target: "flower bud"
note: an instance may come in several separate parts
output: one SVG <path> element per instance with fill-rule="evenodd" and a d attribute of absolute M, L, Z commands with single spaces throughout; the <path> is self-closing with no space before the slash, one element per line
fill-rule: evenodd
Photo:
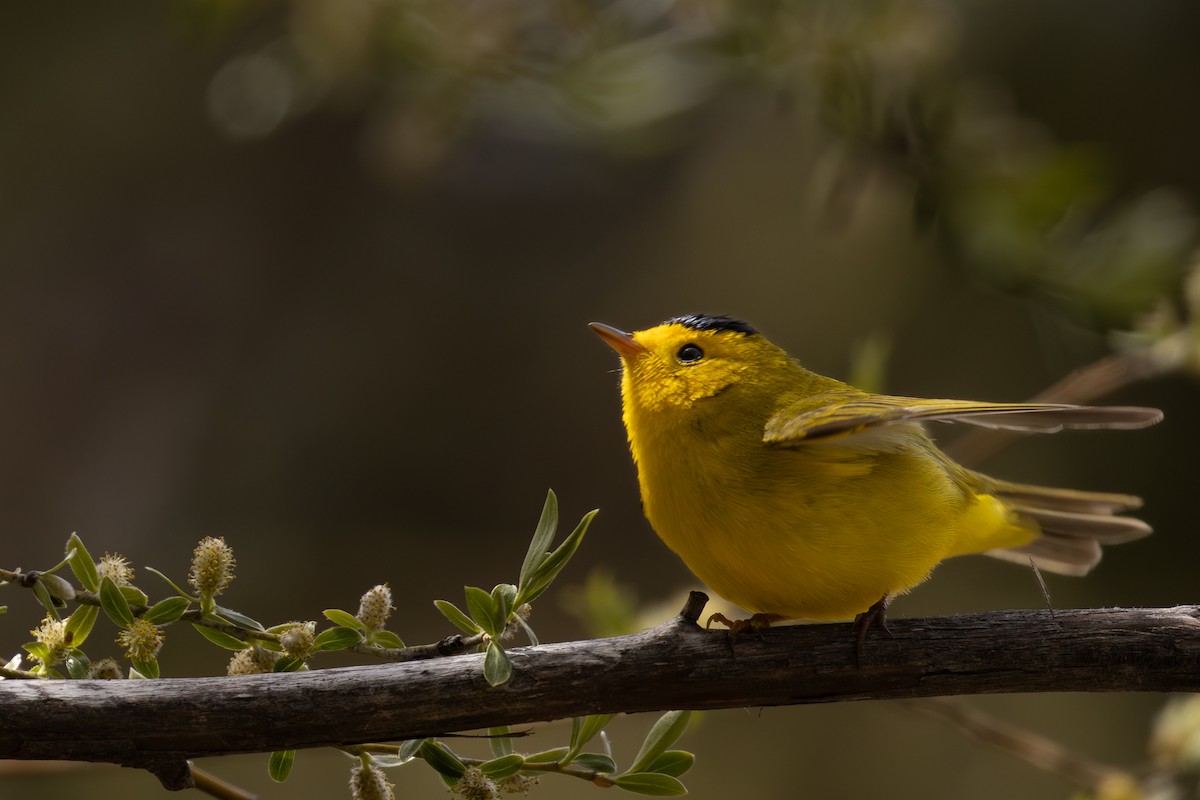
<path fill-rule="evenodd" d="M 44 585 L 51 596 L 58 600 L 66 601 L 75 599 L 76 593 L 75 587 L 67 580 L 57 575 L 44 573 L 38 575 L 37 580 Z M 56 602 L 56 606 L 60 607 L 63 605 Z"/>
<path fill-rule="evenodd" d="M 87 676 L 90 679 L 120 679 L 123 677 L 120 666 L 113 658 L 108 657 L 96 662 L 92 662 L 89 666 Z"/>
<path fill-rule="evenodd" d="M 192 565 L 189 574 L 189 582 L 201 597 L 212 598 L 224 591 L 234 577 L 233 570 L 236 564 L 231 547 L 226 544 L 223 538 L 207 537 L 198 544 L 193 553 Z"/>
<path fill-rule="evenodd" d="M 31 653 L 31 658 L 35 661 L 41 662 L 44 666 L 50 666 L 61 662 L 65 660 L 70 650 L 70 644 L 67 640 L 66 631 L 66 620 L 57 619 L 48 615 L 31 633 L 39 643 L 45 646 L 48 651 L 44 657 Z"/>
<path fill-rule="evenodd" d="M 279 658 L 278 654 L 256 645 L 251 646 L 237 652 L 231 659 L 227 667 L 227 676 L 267 673 L 272 673 L 275 663 Z"/>
<path fill-rule="evenodd" d="M 140 662 L 150 661 L 157 655 L 162 646 L 164 636 L 161 628 L 144 619 L 138 618 L 127 628 L 120 631 L 116 640 L 118 644 L 125 648 L 125 654 L 131 661 Z"/>
<path fill-rule="evenodd" d="M 296 623 L 280 634 L 279 641 L 285 653 L 290 657 L 304 660 L 311 655 L 315 637 L 316 622 L 312 621 L 302 623 Z"/>
<path fill-rule="evenodd" d="M 350 789 L 353 800 L 394 800 L 395 796 L 392 790 L 393 785 L 387 779 L 386 773 L 379 766 L 363 764 L 352 769 L 352 773 L 350 781 Z"/>
<path fill-rule="evenodd" d="M 362 596 L 356 617 L 360 620 L 369 631 L 377 631 L 383 629 L 391 612 L 395 610 L 392 604 L 392 595 L 389 586 L 385 583 L 374 587 Z"/>
<path fill-rule="evenodd" d="M 110 578 L 117 587 L 132 585 L 134 577 L 134 569 L 127 559 L 120 555 L 106 552 L 96 565 L 98 577 L 101 581 L 106 577 Z"/>
<path fill-rule="evenodd" d="M 499 790 L 495 782 L 477 767 L 472 766 L 467 768 L 452 789 L 454 793 L 461 795 L 466 800 L 499 800 Z"/>
<path fill-rule="evenodd" d="M 503 792 L 509 794 L 520 794 L 527 795 L 532 787 L 538 784 L 539 780 L 537 777 L 526 776 L 519 773 L 506 777 L 500 783 L 500 787 Z"/>

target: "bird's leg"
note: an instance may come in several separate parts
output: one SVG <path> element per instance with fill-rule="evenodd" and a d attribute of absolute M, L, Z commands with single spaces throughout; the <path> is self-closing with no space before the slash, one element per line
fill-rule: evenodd
<path fill-rule="evenodd" d="M 741 633 L 747 630 L 758 631 L 768 627 L 774 622 L 785 620 L 785 616 L 769 613 L 757 613 L 746 619 L 732 620 L 718 612 L 710 615 L 706 623 L 706 628 L 710 628 L 713 622 L 720 622 L 728 627 L 731 638 L 735 638 Z"/>
<path fill-rule="evenodd" d="M 880 627 L 891 638 L 892 634 L 887 625 L 886 612 L 890 599 L 889 595 L 884 595 L 865 611 L 857 615 L 855 619 L 856 639 L 856 663 L 861 665 L 861 658 L 867 633 L 873 625 Z"/>

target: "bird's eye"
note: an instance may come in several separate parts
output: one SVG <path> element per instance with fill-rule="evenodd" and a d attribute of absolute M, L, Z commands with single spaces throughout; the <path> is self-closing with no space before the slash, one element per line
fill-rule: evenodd
<path fill-rule="evenodd" d="M 703 350 L 695 344 L 689 343 L 680 348 L 676 353 L 676 357 L 679 362 L 684 364 L 693 363 L 703 358 L 704 354 Z"/>

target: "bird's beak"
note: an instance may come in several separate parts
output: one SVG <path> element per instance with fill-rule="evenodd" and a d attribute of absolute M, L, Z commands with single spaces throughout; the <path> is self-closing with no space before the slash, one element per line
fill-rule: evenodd
<path fill-rule="evenodd" d="M 608 325 L 592 321 L 588 326 L 623 358 L 636 356 L 646 352 L 646 347 L 634 340 L 630 334 Z"/>

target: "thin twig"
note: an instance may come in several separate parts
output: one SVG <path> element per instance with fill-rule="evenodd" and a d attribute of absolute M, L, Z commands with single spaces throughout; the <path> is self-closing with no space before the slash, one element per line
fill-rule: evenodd
<path fill-rule="evenodd" d="M 1045 771 L 1059 775 L 1086 789 L 1094 789 L 1104 783 L 1125 774 L 1121 770 L 1081 756 L 1058 743 L 1029 730 L 1000 720 L 978 709 L 951 698 L 932 698 L 902 703 L 904 707 L 946 723 L 968 738 L 1007 753 Z"/>
<path fill-rule="evenodd" d="M 37 680 L 43 677 L 33 672 L 5 667 L 0 667 L 0 678 L 15 680 Z"/>
<path fill-rule="evenodd" d="M 395 648 L 382 648 L 361 643 L 345 648 L 351 652 L 385 661 L 404 662 L 453 656 L 469 652 L 481 644 L 485 638 L 485 634 L 480 633 L 469 636 L 455 634 L 433 643 Z M 239 639 L 278 644 L 280 640 L 279 634 L 238 625 L 206 615 L 199 609 L 188 609 L 177 620 L 198 625 L 222 632 Z M 20 586 L 31 587 L 37 582 L 38 573 L 0 568 L 0 579 Z M 73 601 L 81 605 L 102 607 L 98 594 L 82 589 L 74 589 Z M 37 674 L 0 668 L 0 677 L 27 679 L 41 678 Z M 131 613 L 136 617 L 142 616 L 150 607 L 142 605 L 130 607 Z"/>
<path fill-rule="evenodd" d="M 221 779 L 189 762 L 191 774 L 196 789 L 220 800 L 257 800 L 258 795 Z"/>
<path fill-rule="evenodd" d="M 1163 354 L 1174 350 L 1160 348 L 1133 350 L 1111 354 L 1071 373 L 1031 399 L 1031 402 L 1086 404 L 1134 383 L 1163 375 L 1179 367 L 1178 361 Z M 943 449 L 957 461 L 966 465 L 980 464 L 1026 434 L 1015 432 L 972 428 Z"/>
<path fill-rule="evenodd" d="M 485 641 L 486 634 L 480 633 L 469 636 L 454 634 L 435 643 L 408 646 L 401 648 L 381 648 L 361 643 L 347 648 L 351 652 L 376 658 L 380 660 L 398 663 L 459 655 L 470 652 Z"/>

